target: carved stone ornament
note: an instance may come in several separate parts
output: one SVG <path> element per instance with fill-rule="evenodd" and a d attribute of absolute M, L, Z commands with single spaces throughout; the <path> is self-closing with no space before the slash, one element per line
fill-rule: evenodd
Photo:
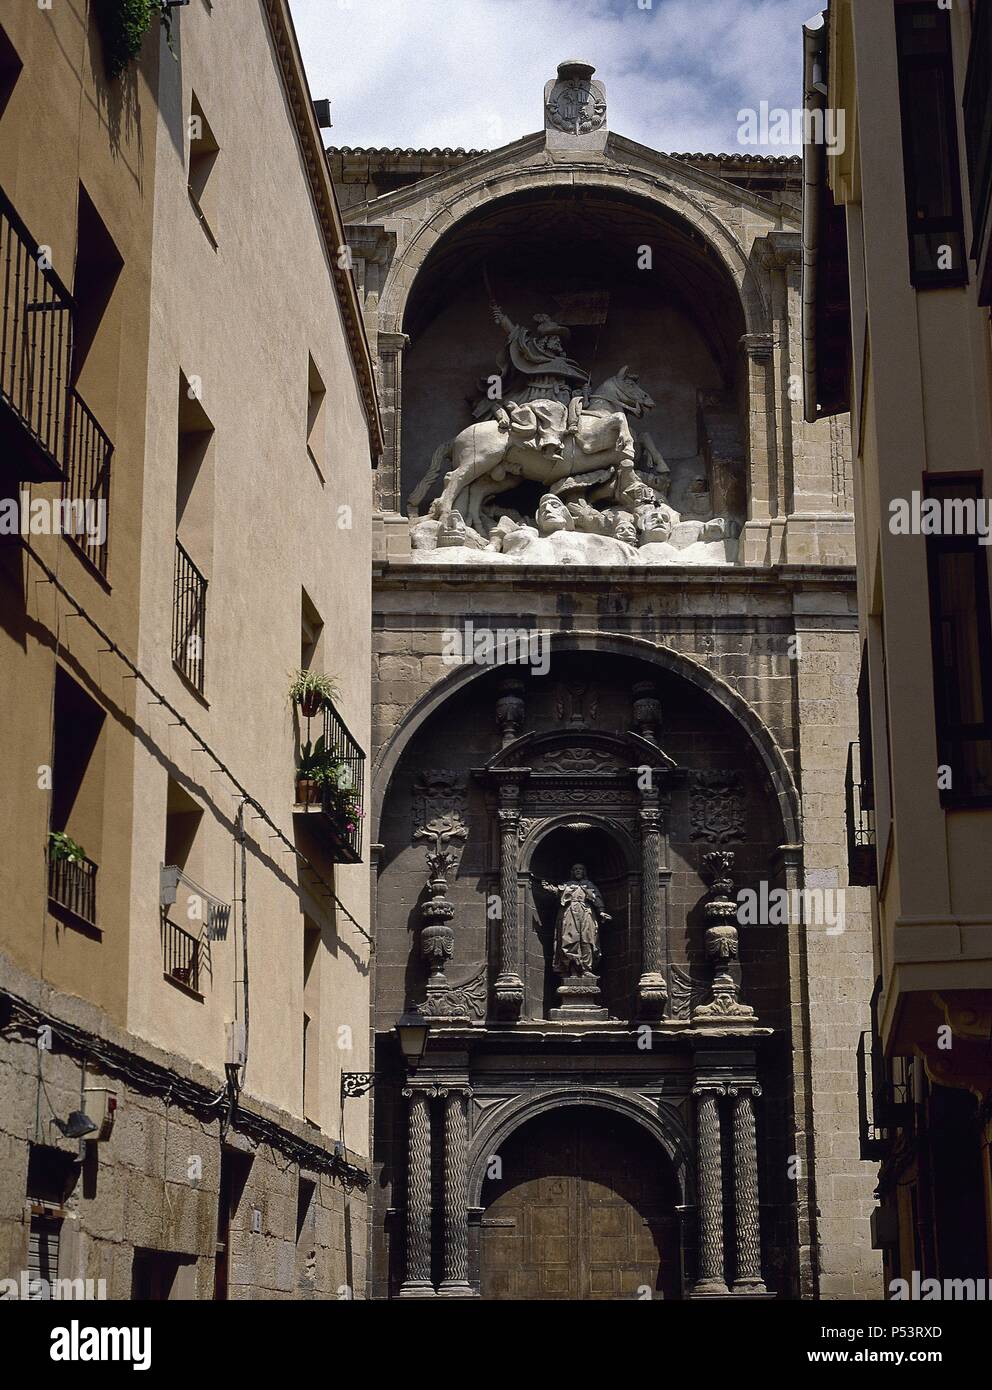
<path fill-rule="evenodd" d="M 472 1019 L 481 1020 L 485 1019 L 488 990 L 486 967 L 484 963 L 471 978 L 461 985 L 448 985 L 441 989 L 429 990 L 427 998 L 416 1006 L 419 1013 L 425 1017 L 455 1019 Z"/>
<path fill-rule="evenodd" d="M 547 753 L 537 761 L 536 769 L 543 773 L 578 774 L 612 772 L 617 770 L 620 766 L 617 760 L 596 749 L 585 747 L 571 747 Z"/>
<path fill-rule="evenodd" d="M 738 773 L 715 771 L 696 771 L 692 777 L 690 796 L 690 838 L 694 841 L 703 841 L 714 845 L 739 842 L 744 839 L 745 825 L 745 797 L 742 779 Z"/>
<path fill-rule="evenodd" d="M 559 64 L 558 79 L 552 87 L 546 102 L 547 123 L 553 128 L 564 133 L 574 135 L 588 134 L 602 128 L 606 121 L 607 107 L 603 85 L 591 79 L 595 69 L 589 64 L 573 61 Z"/>
<path fill-rule="evenodd" d="M 706 918 L 705 945 L 706 957 L 712 962 L 714 973 L 711 1001 L 695 1008 L 692 1017 L 694 1023 L 755 1022 L 754 1010 L 739 1001 L 736 981 L 730 973 L 729 966 L 738 956 L 737 906 L 731 874 L 735 857 L 733 851 L 710 851 L 703 856 L 702 872 L 712 880 L 704 909 Z"/>

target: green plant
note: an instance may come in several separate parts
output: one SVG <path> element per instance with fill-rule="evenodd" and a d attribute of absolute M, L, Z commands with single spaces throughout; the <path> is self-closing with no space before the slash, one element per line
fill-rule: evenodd
<path fill-rule="evenodd" d="M 308 741 L 302 745 L 297 772 L 298 778 L 313 781 L 322 786 L 337 780 L 338 769 L 342 766 L 340 760 L 326 748 L 325 738 L 321 736 L 312 744 Z"/>
<path fill-rule="evenodd" d="M 171 50 L 171 8 L 168 0 L 97 0 L 96 13 L 105 52 L 105 59 L 108 76 L 112 81 L 118 79 L 129 64 L 140 52 L 144 39 L 156 17 L 162 22 Z"/>
<path fill-rule="evenodd" d="M 337 685 L 333 678 L 310 669 L 299 669 L 292 676 L 288 694 L 291 701 L 297 704 L 302 704 L 306 701 L 313 700 L 321 704 L 334 702 L 338 696 Z"/>
<path fill-rule="evenodd" d="M 49 858 L 51 862 L 66 861 L 73 863 L 84 862 L 87 856 L 84 849 L 65 832 L 49 832 Z"/>

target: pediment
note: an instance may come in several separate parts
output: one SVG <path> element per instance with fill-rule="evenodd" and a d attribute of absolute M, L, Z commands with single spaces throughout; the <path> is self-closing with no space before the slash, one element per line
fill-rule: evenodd
<path fill-rule="evenodd" d="M 495 772 L 505 769 L 527 769 L 532 777 L 613 777 L 629 775 L 631 768 L 645 766 L 666 771 L 677 771 L 677 764 L 657 745 L 632 732 L 616 734 L 592 730 L 569 730 L 525 734 L 502 749 L 487 763 L 482 772 Z"/>

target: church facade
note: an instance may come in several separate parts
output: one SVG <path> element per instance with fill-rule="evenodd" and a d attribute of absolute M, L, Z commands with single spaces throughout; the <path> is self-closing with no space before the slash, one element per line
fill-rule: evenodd
<path fill-rule="evenodd" d="M 881 1297 L 880 1267 L 869 1232 L 875 1170 L 860 1158 L 857 1057 L 873 972 L 867 894 L 848 885 L 843 774 L 857 725 L 858 641 L 849 435 L 845 417 L 808 425 L 801 405 L 799 160 L 659 153 L 610 131 L 605 88 L 588 64 L 568 62 L 545 86 L 543 130 L 496 151 L 328 151 L 378 372 L 387 446 L 378 476 L 373 604 L 373 902 L 374 1188 L 371 1296 L 508 1299 Z M 415 1009 L 430 1025 L 420 1064 L 405 1063 L 392 1030 Z"/>

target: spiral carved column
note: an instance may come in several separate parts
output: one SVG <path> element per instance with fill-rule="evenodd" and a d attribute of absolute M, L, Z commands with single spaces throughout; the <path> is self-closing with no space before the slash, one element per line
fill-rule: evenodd
<path fill-rule="evenodd" d="M 520 815 L 520 780 L 516 777 L 499 782 L 500 880 L 499 953 L 499 972 L 494 987 L 497 1011 L 503 1019 L 518 1019 L 523 1005 L 524 987 L 521 975 L 517 904 L 518 887 L 517 883 Z"/>
<path fill-rule="evenodd" d="M 473 1291 L 468 1279 L 467 1172 L 467 1111 L 470 1089 L 455 1087 L 443 1092 L 445 1109 L 444 1200 L 444 1235 L 443 1278 L 438 1293 L 448 1297 L 472 1297 Z"/>
<path fill-rule="evenodd" d="M 638 992 L 641 1016 L 645 1018 L 661 1018 L 669 994 L 662 969 L 663 933 L 659 877 L 661 841 L 661 816 L 657 791 L 646 790 L 642 792 L 642 804 L 640 814 L 642 845 L 642 958 Z"/>
<path fill-rule="evenodd" d="M 761 1243 L 757 1159 L 753 1097 L 760 1094 L 760 1087 L 730 1088 L 734 1099 L 733 1121 L 736 1227 L 736 1271 L 733 1292 L 765 1292 L 761 1271 Z"/>
<path fill-rule="evenodd" d="M 429 1093 L 425 1090 L 407 1087 L 402 1091 L 409 1101 L 409 1120 L 406 1212 L 406 1254 L 405 1275 L 399 1297 L 428 1297 L 436 1295 L 431 1278 L 431 1122 Z"/>
<path fill-rule="evenodd" d="M 697 1173 L 699 1224 L 699 1273 L 694 1289 L 695 1293 L 727 1293 L 724 1271 L 722 1159 L 718 1095 L 724 1092 L 723 1086 L 694 1087 L 693 1093 L 697 1096 Z"/>

